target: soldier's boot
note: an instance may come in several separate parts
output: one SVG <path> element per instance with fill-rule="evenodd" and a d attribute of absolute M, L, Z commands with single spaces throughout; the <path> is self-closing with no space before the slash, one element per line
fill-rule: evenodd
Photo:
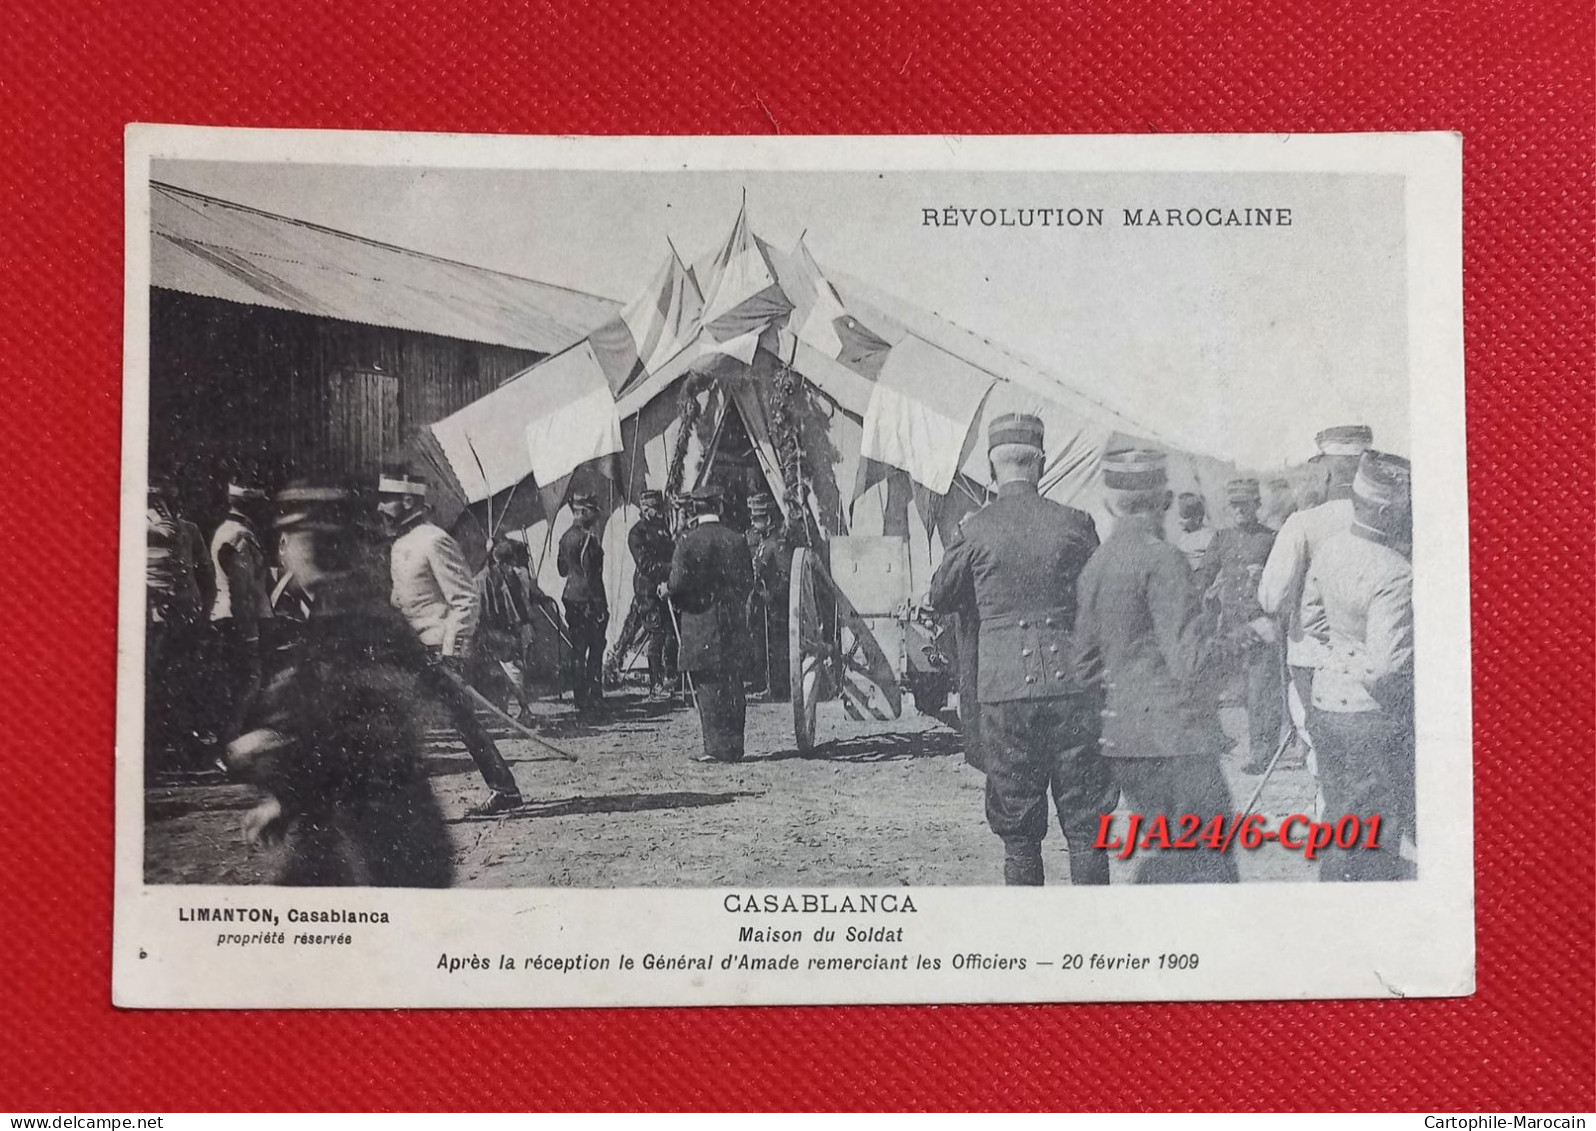
<path fill-rule="evenodd" d="M 1040 842 L 1015 838 L 1005 840 L 1004 880 L 1007 886 L 1044 886 L 1044 870 Z"/>
<path fill-rule="evenodd" d="M 1093 886 L 1108 885 L 1110 880 L 1108 855 L 1106 851 L 1071 847 L 1069 851 L 1070 876 L 1071 884 L 1077 886 L 1086 885 Z"/>

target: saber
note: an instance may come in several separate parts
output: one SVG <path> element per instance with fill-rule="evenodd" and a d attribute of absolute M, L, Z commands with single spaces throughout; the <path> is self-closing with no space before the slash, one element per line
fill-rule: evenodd
<path fill-rule="evenodd" d="M 519 735 L 564 760 L 574 762 L 578 760 L 575 755 L 551 744 L 503 712 L 462 677 L 446 666 L 439 664 L 438 669 L 446 679 L 468 696 L 474 704 L 484 709 Z"/>
<path fill-rule="evenodd" d="M 667 596 L 666 601 L 667 609 L 670 615 L 678 644 L 678 657 L 680 646 L 681 636 L 680 625 L 673 601 Z M 680 673 L 696 709 L 698 705 L 696 697 L 696 692 L 690 673 L 684 669 Z"/>
<path fill-rule="evenodd" d="M 1280 737 L 1273 754 L 1243 813 L 1243 820 L 1252 813 L 1260 798 L 1263 791 L 1284 753 L 1298 733 L 1290 711 L 1290 671 L 1285 661 L 1286 633 L 1281 633 L 1277 648 L 1277 661 L 1282 679 L 1282 705 L 1284 713 Z"/>
<path fill-rule="evenodd" d="M 549 611 L 547 606 L 540 602 L 537 606 L 561 639 L 568 647 L 575 651 L 575 645 L 560 627 L 559 623 Z"/>
<path fill-rule="evenodd" d="M 1264 789 L 1283 754 L 1289 745 L 1294 734 L 1294 730 L 1288 727 L 1283 729 L 1281 738 L 1257 786 L 1243 811 L 1243 819 L 1252 814 L 1259 800 Z"/>

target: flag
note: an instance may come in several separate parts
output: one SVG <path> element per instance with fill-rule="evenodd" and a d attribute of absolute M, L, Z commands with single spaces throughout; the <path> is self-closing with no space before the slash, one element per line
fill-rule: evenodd
<path fill-rule="evenodd" d="M 703 308 L 699 321 L 716 341 L 725 341 L 762 329 L 791 310 L 793 306 L 779 284 L 768 246 L 750 233 L 745 203 L 740 210 L 730 236 L 712 261 L 695 269 L 694 276 L 703 289 Z"/>
<path fill-rule="evenodd" d="M 531 477 L 541 487 L 549 487 L 587 461 L 616 454 L 621 450 L 619 415 L 605 373 L 588 339 L 548 358 L 463 409 L 429 427 L 467 501 L 476 503 Z"/>
<path fill-rule="evenodd" d="M 672 249 L 648 286 L 615 317 L 588 336 L 612 393 L 617 396 L 636 384 L 645 373 L 652 374 L 679 352 L 693 339 L 704 304 L 695 279 Z"/>
<path fill-rule="evenodd" d="M 907 471 L 914 480 L 937 494 L 948 493 L 965 453 L 965 445 L 985 399 L 996 380 L 995 376 L 911 334 L 892 346 L 878 375 L 864 417 L 860 456 Z"/>
<path fill-rule="evenodd" d="M 826 277 L 801 236 L 788 262 L 788 270 L 780 280 L 794 307 L 787 321 L 788 333 L 827 358 L 840 362 L 856 372 L 873 379 L 878 375 L 890 349 L 890 344 L 861 322 L 847 310 L 835 288 Z"/>

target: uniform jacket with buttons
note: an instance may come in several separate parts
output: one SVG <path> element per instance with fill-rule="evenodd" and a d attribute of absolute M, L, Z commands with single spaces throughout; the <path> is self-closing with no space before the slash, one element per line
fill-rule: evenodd
<path fill-rule="evenodd" d="M 603 581 L 604 552 L 598 535 L 580 525 L 573 525 L 562 536 L 558 545 L 557 568 L 559 575 L 566 578 L 563 594 L 563 600 L 592 602 L 602 607 L 608 607 Z"/>
<path fill-rule="evenodd" d="M 1338 713 L 1382 711 L 1401 717 L 1411 711 L 1413 660 L 1412 566 L 1406 556 L 1363 527 L 1356 526 L 1326 539 L 1316 552 L 1303 589 L 1303 628 L 1326 647 L 1326 655 L 1313 684 L 1314 706 L 1323 711 Z"/>
<path fill-rule="evenodd" d="M 717 521 L 700 520 L 677 542 L 667 586 L 680 621 L 679 666 L 686 671 L 729 671 L 740 662 L 742 642 L 746 632 L 745 605 L 754 584 L 752 560 L 744 537 Z"/>
<path fill-rule="evenodd" d="M 978 615 L 978 695 L 983 704 L 1083 694 L 1084 690 L 1073 631 L 1077 579 L 1099 542 L 1094 522 L 1087 513 L 1040 497 L 1032 484 L 1015 481 L 1000 486 L 997 500 L 966 518 L 961 541 L 949 548 L 931 581 L 929 600 L 938 612 Z"/>
<path fill-rule="evenodd" d="M 1217 719 L 1216 681 L 1239 660 L 1254 638 L 1249 631 L 1222 636 L 1205 632 L 1189 566 L 1182 553 L 1164 541 L 1146 515 L 1118 519 L 1113 532 L 1084 569 L 1079 581 L 1076 627 L 1086 672 L 1104 691 L 1103 754 L 1120 757 L 1172 757 L 1221 752 L 1229 746 Z"/>
<path fill-rule="evenodd" d="M 444 529 L 429 521 L 421 520 L 408 527 L 393 544 L 390 557 L 391 603 L 405 618 L 425 646 L 438 648 L 444 656 L 464 656 L 469 653 L 480 615 L 480 601 L 476 580 L 458 543 Z"/>
<path fill-rule="evenodd" d="M 1342 497 L 1332 498 L 1316 506 L 1293 513 L 1284 522 L 1274 542 L 1259 582 L 1258 599 L 1263 611 L 1269 615 L 1288 614 L 1287 662 L 1293 666 L 1319 668 L 1327 657 L 1323 645 L 1303 631 L 1301 598 L 1307 573 L 1317 547 L 1330 537 L 1351 528 L 1354 516 L 1349 488 L 1344 488 Z"/>

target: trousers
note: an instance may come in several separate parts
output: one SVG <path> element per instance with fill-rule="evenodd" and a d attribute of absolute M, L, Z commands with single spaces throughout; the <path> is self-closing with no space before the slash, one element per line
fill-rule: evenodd
<path fill-rule="evenodd" d="M 569 673 L 575 704 L 580 710 L 597 705 L 602 699 L 603 655 L 608 618 L 607 605 L 601 601 L 566 599 L 564 603 L 567 623 L 573 646 Z"/>
<path fill-rule="evenodd" d="M 1040 846 L 1048 831 L 1050 797 L 1069 851 L 1072 884 L 1107 884 L 1109 863 L 1103 850 L 1092 850 L 1100 815 L 1113 812 L 1119 794 L 1099 749 L 1100 721 L 1095 700 L 1085 696 L 1064 697 L 981 704 L 981 732 L 986 774 L 985 806 L 988 825 L 1005 843 L 1005 882 L 1022 885 L 1042 884 Z"/>
<path fill-rule="evenodd" d="M 437 666 L 426 668 L 422 675 L 423 688 L 446 709 L 453 727 L 462 739 L 468 752 L 488 787 L 497 793 L 520 796 L 519 786 L 492 738 L 476 716 L 474 705 L 467 693 Z"/>
<path fill-rule="evenodd" d="M 231 618 L 211 622 L 211 652 L 216 681 L 214 731 L 218 740 L 224 744 L 242 733 L 244 721 L 261 689 L 263 670 L 257 626 L 252 622 L 246 625 Z"/>
<path fill-rule="evenodd" d="M 1316 709 L 1313 716 L 1319 770 L 1325 803 L 1322 819 L 1332 825 L 1350 813 L 1366 824 L 1371 815 L 1381 815 L 1379 849 L 1363 849 L 1364 837 L 1359 838 L 1358 847 L 1342 850 L 1331 845 L 1321 856 L 1320 879 L 1326 882 L 1363 882 L 1401 879 L 1404 872 L 1399 850 L 1402 832 L 1413 830 L 1414 734 L 1411 719 L 1396 719 L 1382 712 L 1337 712 Z"/>
<path fill-rule="evenodd" d="M 1278 647 L 1264 647 L 1256 650 L 1249 659 L 1245 675 L 1245 691 L 1249 738 L 1249 762 L 1262 765 L 1272 756 L 1279 741 L 1284 718 L 1285 689 Z"/>
<path fill-rule="evenodd" d="M 1142 758 L 1125 757 L 1111 759 L 1113 776 L 1131 811 L 1147 817 L 1164 816 L 1173 836 L 1180 818 L 1188 814 L 1197 816 L 1204 825 L 1214 816 L 1230 817 L 1234 810 L 1230 791 L 1223 777 L 1217 755 L 1201 754 L 1193 756 Z M 1233 856 L 1200 846 L 1193 850 L 1157 850 L 1140 856 L 1135 883 L 1235 883 L 1240 879 Z"/>
<path fill-rule="evenodd" d="M 696 670 L 691 673 L 702 730 L 704 753 L 715 761 L 734 762 L 743 758 L 745 748 L 746 703 L 740 670 Z"/>
<path fill-rule="evenodd" d="M 649 683 L 652 688 L 664 684 L 674 684 L 677 678 L 677 643 L 674 627 L 666 601 L 654 593 L 638 592 L 633 597 L 642 610 L 642 615 Z"/>

